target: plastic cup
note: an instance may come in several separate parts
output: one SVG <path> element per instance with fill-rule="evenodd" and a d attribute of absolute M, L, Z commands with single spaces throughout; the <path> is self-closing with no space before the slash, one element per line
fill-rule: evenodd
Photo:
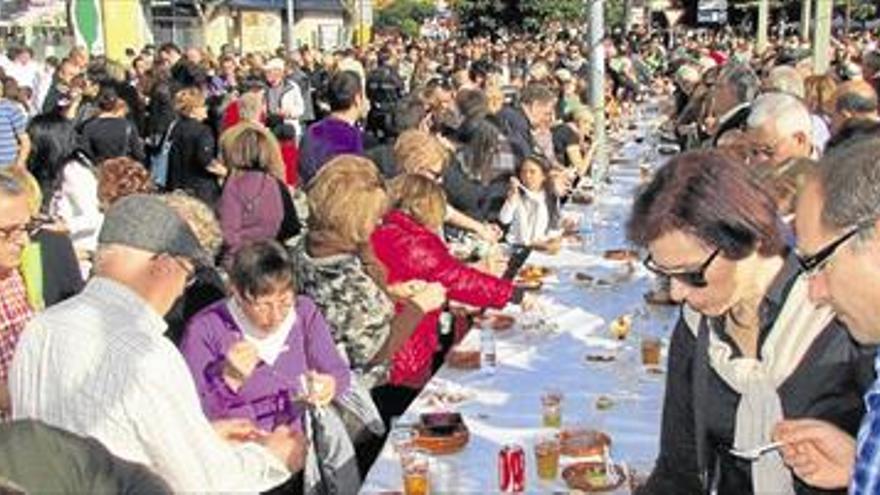
<path fill-rule="evenodd" d="M 558 436 L 554 433 L 541 433 L 536 439 L 534 449 L 535 454 L 538 478 L 542 480 L 549 481 L 555 480 L 558 476 L 561 445 Z"/>

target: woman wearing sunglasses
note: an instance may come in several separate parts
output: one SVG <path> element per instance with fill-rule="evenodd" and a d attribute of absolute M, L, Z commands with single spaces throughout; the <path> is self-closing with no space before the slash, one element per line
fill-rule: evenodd
<path fill-rule="evenodd" d="M 859 395 L 872 383 L 872 351 L 858 348 L 827 308 L 817 307 L 808 300 L 806 277 L 796 256 L 785 242 L 784 229 L 773 201 L 742 164 L 716 151 L 698 151 L 681 154 L 664 166 L 636 199 L 628 227 L 628 238 L 649 251 L 645 264 L 651 271 L 671 277 L 671 297 L 683 303 L 682 313 L 671 338 L 659 457 L 651 477 L 639 494 L 707 493 L 716 487 L 718 494 L 816 494 L 790 472 L 775 449 L 749 460 L 733 454 L 730 449 L 747 450 L 771 443 L 771 430 L 779 419 L 817 415 L 854 435 L 864 410 Z"/>

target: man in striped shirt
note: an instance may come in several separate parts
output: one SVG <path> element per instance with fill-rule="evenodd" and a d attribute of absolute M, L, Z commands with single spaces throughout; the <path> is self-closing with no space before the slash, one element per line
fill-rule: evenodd
<path fill-rule="evenodd" d="M 804 186 L 796 211 L 796 227 L 799 257 L 810 286 L 810 297 L 817 303 L 829 304 L 848 328 L 853 338 L 865 345 L 880 344 L 880 137 L 868 136 L 844 143 L 827 154 Z M 775 439 L 784 442 L 783 457 L 796 475 L 808 484 L 825 489 L 841 489 L 849 486 L 849 494 L 868 495 L 880 493 L 880 378 L 865 394 L 866 411 L 856 439 L 826 422 L 816 419 L 783 420 L 776 428 Z M 875 370 L 880 372 L 880 356 L 875 361 Z"/>
<path fill-rule="evenodd" d="M 19 269 L 21 264 L 22 254 L 29 240 L 27 228 L 31 216 L 26 193 L 22 185 L 8 174 L 0 171 L 0 422 L 7 417 L 10 409 L 10 404 L 7 383 L 9 370 L 19 338 L 27 323 L 33 317 L 33 310 L 28 300 L 26 285 Z"/>
<path fill-rule="evenodd" d="M 30 151 L 31 143 L 26 131 L 27 123 L 27 118 L 24 112 L 18 104 L 3 97 L 2 86 L 0 84 L 0 170 L 11 166 L 25 168 Z"/>

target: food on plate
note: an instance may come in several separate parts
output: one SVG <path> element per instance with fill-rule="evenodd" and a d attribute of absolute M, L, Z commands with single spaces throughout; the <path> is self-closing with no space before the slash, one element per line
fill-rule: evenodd
<path fill-rule="evenodd" d="M 606 433 L 592 429 L 580 427 L 568 427 L 560 431 L 559 436 L 562 454 L 571 457 L 589 457 L 603 454 L 605 449 L 611 445 L 611 439 Z"/>
<path fill-rule="evenodd" d="M 598 410 L 608 410 L 614 406 L 614 401 L 610 397 L 602 395 L 596 399 L 595 405 Z"/>
<path fill-rule="evenodd" d="M 631 249 L 611 249 L 604 252 L 604 258 L 609 260 L 618 261 L 639 261 L 639 255 L 638 251 Z"/>
<path fill-rule="evenodd" d="M 623 468 L 619 465 L 611 466 L 612 471 L 611 473 L 604 462 L 579 462 L 568 466 L 563 471 L 562 476 L 569 488 L 576 490 L 580 490 L 591 493 L 610 492 L 616 490 L 626 482 L 626 477 Z"/>
<path fill-rule="evenodd" d="M 574 275 L 574 280 L 575 282 L 587 287 L 600 288 L 609 288 L 613 283 L 609 280 L 586 273 L 582 272 L 576 272 Z"/>
<path fill-rule="evenodd" d="M 489 314 L 485 314 L 477 318 L 480 325 L 487 325 L 494 330 L 499 331 L 508 330 L 514 326 L 516 319 L 511 315 L 500 313 L 493 313 Z"/>
<path fill-rule="evenodd" d="M 480 369 L 480 354 L 479 350 L 452 349 L 447 355 L 446 360 L 451 367 L 461 369 Z"/>
<path fill-rule="evenodd" d="M 539 280 L 545 277 L 551 273 L 551 270 L 547 267 L 536 265 L 531 265 L 531 264 L 523 267 L 519 272 L 519 278 L 525 280 Z"/>
<path fill-rule="evenodd" d="M 416 435 L 414 441 L 415 446 L 426 450 L 435 455 L 443 455 L 456 453 L 463 449 L 469 440 L 469 431 L 460 414 L 456 413 L 431 413 L 422 415 L 419 424 L 415 427 Z"/>
<path fill-rule="evenodd" d="M 436 412 L 434 413 L 425 413 L 421 414 L 419 427 L 423 429 L 425 433 L 434 436 L 450 436 L 458 429 L 463 428 L 463 420 L 461 414 L 452 412 Z"/>
<path fill-rule="evenodd" d="M 516 286 L 526 290 L 540 290 L 544 284 L 541 280 L 529 279 L 523 279 L 525 280 L 520 280 L 516 282 Z"/>
<path fill-rule="evenodd" d="M 614 319 L 609 326 L 610 333 L 619 340 L 625 340 L 630 331 L 632 323 L 632 316 L 628 314 L 624 314 Z"/>
<path fill-rule="evenodd" d="M 593 196 L 589 192 L 585 191 L 578 190 L 571 194 L 571 202 L 575 204 L 586 205 L 592 204 L 594 200 Z"/>
<path fill-rule="evenodd" d="M 610 362 L 615 361 L 616 357 L 614 353 L 610 351 L 606 351 L 596 350 L 588 353 L 585 357 L 586 361 L 591 362 Z"/>

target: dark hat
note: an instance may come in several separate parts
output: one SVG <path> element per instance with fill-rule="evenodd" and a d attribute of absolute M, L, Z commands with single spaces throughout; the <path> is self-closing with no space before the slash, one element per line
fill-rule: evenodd
<path fill-rule="evenodd" d="M 158 254 L 165 253 L 190 259 L 196 265 L 205 266 L 211 264 L 211 257 L 207 250 L 202 246 L 190 227 L 178 213 L 158 196 L 146 194 L 135 194 L 122 198 L 113 204 L 105 216 L 98 240 L 102 244 L 119 244 Z"/>

